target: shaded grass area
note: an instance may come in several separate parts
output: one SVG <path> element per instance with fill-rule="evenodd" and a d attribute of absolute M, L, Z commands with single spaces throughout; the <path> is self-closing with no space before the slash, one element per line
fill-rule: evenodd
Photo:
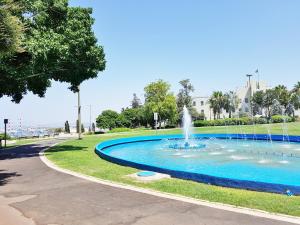
<path fill-rule="evenodd" d="M 168 134 L 174 134 L 182 132 L 178 129 L 172 129 L 155 132 L 142 130 L 120 133 L 90 136 L 86 137 L 82 140 L 74 140 L 66 142 L 52 148 L 46 152 L 46 156 L 58 166 L 84 174 L 107 180 L 113 181 L 136 186 L 185 196 L 214 202 L 218 202 L 238 206 L 252 208 L 278 213 L 296 216 L 300 216 L 300 196 L 290 197 L 283 195 L 242 190 L 215 186 L 184 180 L 172 178 L 148 183 L 141 183 L 127 177 L 126 175 L 139 171 L 133 168 L 121 166 L 103 160 L 94 153 L 94 146 L 100 142 L 111 139 L 141 135 Z M 233 130 L 242 129 L 239 127 L 232 127 L 228 128 L 222 127 L 211 127 L 207 128 L 197 128 L 196 133 L 237 133 Z M 255 127 L 247 126 L 242 127 L 244 133 L 252 133 L 254 127 L 258 133 L 266 133 L 266 129 L 265 125 L 259 125 Z M 296 135 L 300 135 L 300 130 L 299 123 L 292 123 L 288 125 L 291 134 Z M 271 133 L 275 134 L 282 134 L 281 124 L 272 125 Z"/>
<path fill-rule="evenodd" d="M 7 143 L 7 149 L 16 147 L 24 145 L 32 144 L 42 141 L 49 139 L 51 138 L 30 138 L 28 139 L 24 139 L 10 140 L 7 141 L 16 141 L 13 143 Z M 3 147 L 4 149 L 4 145 L 3 143 Z"/>

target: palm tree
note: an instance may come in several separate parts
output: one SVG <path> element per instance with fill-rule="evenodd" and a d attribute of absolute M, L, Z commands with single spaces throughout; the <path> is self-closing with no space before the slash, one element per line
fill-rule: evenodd
<path fill-rule="evenodd" d="M 285 110 L 290 109 L 294 109 L 292 110 L 288 110 L 292 113 L 288 113 L 289 114 L 293 113 L 292 114 L 294 118 L 295 116 L 295 110 L 296 110 L 300 109 L 300 88 L 299 91 L 294 92 L 294 90 L 291 92 L 290 97 L 290 102 L 288 106 L 290 106 Z"/>
<path fill-rule="evenodd" d="M 286 86 L 282 85 L 279 85 L 274 88 L 275 99 L 277 99 L 279 101 L 280 105 L 284 106 L 285 110 L 287 107 L 287 106 L 289 103 L 291 95 Z"/>
<path fill-rule="evenodd" d="M 232 116 L 232 113 L 236 113 L 235 112 L 239 105 L 241 100 L 238 97 L 235 92 L 231 91 L 225 94 L 224 93 L 223 107 L 229 114 L 229 118 L 233 117 Z"/>
<path fill-rule="evenodd" d="M 224 96 L 222 92 L 220 91 L 215 91 L 209 99 L 210 107 L 213 111 L 214 117 L 214 119 L 220 119 L 220 115 L 224 106 Z"/>
<path fill-rule="evenodd" d="M 294 90 L 293 88 L 292 92 L 300 94 L 300 81 L 298 81 L 294 86 Z"/>

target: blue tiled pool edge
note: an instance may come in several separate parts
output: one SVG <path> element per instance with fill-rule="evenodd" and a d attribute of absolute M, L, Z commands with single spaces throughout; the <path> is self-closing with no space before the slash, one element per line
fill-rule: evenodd
<path fill-rule="evenodd" d="M 95 151 L 97 155 L 106 160 L 110 162 L 125 166 L 133 167 L 139 169 L 152 171 L 167 174 L 175 178 L 197 181 L 198 182 L 220 186 L 227 187 L 251 190 L 256 191 L 270 192 L 275 193 L 285 194 L 286 190 L 290 190 L 294 195 L 300 195 L 300 186 L 285 185 L 243 180 L 225 178 L 196 173 L 181 171 L 172 170 L 148 165 L 141 164 L 113 157 L 106 153 L 105 149 L 113 146 L 128 143 L 140 142 L 149 141 L 159 141 L 163 139 L 177 139 L 182 138 L 182 135 L 163 135 L 159 136 L 145 136 L 126 138 L 116 139 L 102 142 L 96 146 Z M 236 139 L 245 139 L 268 140 L 271 138 L 267 134 L 258 134 L 254 135 L 248 134 L 197 134 L 193 136 L 196 138 L 219 138 L 223 139 L 227 138 Z M 272 135 L 271 139 L 274 141 L 282 141 L 284 136 L 280 135 Z M 289 139 L 290 142 L 300 142 L 300 136 L 290 136 Z"/>

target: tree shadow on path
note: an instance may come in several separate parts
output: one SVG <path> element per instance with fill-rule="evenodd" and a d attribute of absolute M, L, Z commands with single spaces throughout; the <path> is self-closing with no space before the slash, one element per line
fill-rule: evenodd
<path fill-rule="evenodd" d="M 21 176 L 21 174 L 19 174 L 16 172 L 6 172 L 6 170 L 0 170 L 0 186 L 3 186 L 7 184 L 12 178 Z"/>
<path fill-rule="evenodd" d="M 15 148 L 0 150 L 0 163 L 1 161 L 2 160 L 6 160 L 24 158 L 39 157 L 41 151 L 47 148 L 49 146 L 45 146 L 37 144 L 31 144 L 33 145 L 28 145 L 20 146 Z M 87 147 L 84 147 L 69 145 L 58 146 L 60 145 L 52 147 L 49 151 L 50 152 L 54 152 L 73 151 L 86 151 Z"/>

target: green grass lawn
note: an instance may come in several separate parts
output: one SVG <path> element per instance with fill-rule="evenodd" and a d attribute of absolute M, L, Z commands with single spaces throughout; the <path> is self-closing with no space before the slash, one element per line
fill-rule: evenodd
<path fill-rule="evenodd" d="M 126 176 L 127 175 L 139 171 L 133 168 L 120 166 L 106 161 L 98 157 L 94 152 L 95 145 L 103 141 L 111 139 L 141 135 L 168 134 L 173 134 L 180 133 L 181 129 L 172 129 L 168 130 L 156 131 L 139 130 L 130 132 L 87 136 L 82 140 L 76 140 L 68 141 L 52 148 L 46 152 L 46 156 L 57 165 L 63 168 L 75 171 L 84 174 L 107 180 L 160 191 L 170 193 L 186 196 L 199 199 L 245 207 L 258 209 L 278 213 L 296 216 L 300 216 L 300 196 L 295 197 L 290 197 L 283 195 L 243 190 L 215 186 L 184 180 L 172 178 L 148 183 L 144 183 L 138 182 Z M 254 127 L 253 126 L 231 127 L 218 127 L 196 128 L 196 133 L 234 133 L 238 132 L 253 133 L 253 129 L 257 133 L 267 133 L 266 125 L 259 125 Z M 300 122 L 287 124 L 291 135 L 300 135 Z M 273 134 L 282 134 L 281 124 L 269 125 Z"/>

